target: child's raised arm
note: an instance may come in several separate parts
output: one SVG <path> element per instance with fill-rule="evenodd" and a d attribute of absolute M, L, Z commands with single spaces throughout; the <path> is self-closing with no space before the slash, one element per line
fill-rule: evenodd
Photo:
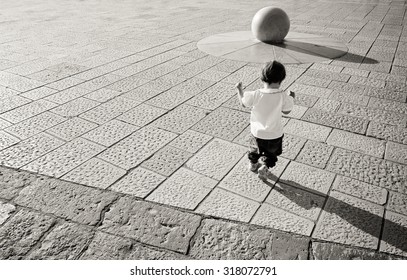
<path fill-rule="evenodd" d="M 242 82 L 240 82 L 235 85 L 235 86 L 237 90 L 239 101 L 242 106 L 245 107 L 243 103 L 242 102 L 243 95 L 244 93 L 242 87 Z"/>

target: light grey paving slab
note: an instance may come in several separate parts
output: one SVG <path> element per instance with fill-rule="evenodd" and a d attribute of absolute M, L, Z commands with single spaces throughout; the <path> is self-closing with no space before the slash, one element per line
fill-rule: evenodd
<path fill-rule="evenodd" d="M 22 92 L 28 91 L 42 86 L 46 84 L 43 82 L 38 81 L 21 76 L 9 73 L 5 74 L 4 73 L 6 72 L 0 72 L 0 84 L 4 86 L 8 87 L 14 90 Z M 3 82 L 3 77 L 6 81 L 7 82 Z"/>
<path fill-rule="evenodd" d="M 35 249 L 29 252 L 25 259 L 34 260 L 71 260 L 76 259 L 89 242 L 93 236 L 93 233 L 90 228 L 71 223 L 62 223 L 54 227 L 39 244 L 37 244 Z"/>
<path fill-rule="evenodd" d="M 67 89 L 66 89 L 45 97 L 45 100 L 47 100 L 51 102 L 59 104 L 63 104 L 68 102 L 72 100 L 83 96 L 87 94 L 90 91 L 85 89 L 77 87 L 72 87 Z"/>
<path fill-rule="evenodd" d="M 83 138 L 87 139 L 102 145 L 108 147 L 119 141 L 132 133 L 138 129 L 139 127 L 134 126 L 115 119 L 114 119 L 82 135 Z"/>
<path fill-rule="evenodd" d="M 332 93 L 332 89 L 325 88 L 308 85 L 306 85 L 298 83 L 295 83 L 289 87 L 288 90 L 296 92 L 299 95 L 304 94 L 313 96 L 318 97 L 326 98 L 327 97 Z"/>
<path fill-rule="evenodd" d="M 104 147 L 81 138 L 78 138 L 73 141 L 68 143 L 45 155 L 22 167 L 25 171 L 26 170 L 34 172 L 55 177 L 59 177 L 63 175 L 84 162 L 93 157 L 97 154 L 103 151 Z"/>
<path fill-rule="evenodd" d="M 80 97 L 57 107 L 51 110 L 54 113 L 62 116 L 69 117 L 74 117 L 79 115 L 99 105 L 100 103 L 97 102 L 92 100 Z"/>
<path fill-rule="evenodd" d="M 407 195 L 401 194 L 397 192 L 390 192 L 389 199 L 387 207 L 387 209 L 400 214 L 407 216 Z"/>
<path fill-rule="evenodd" d="M 173 173 L 185 163 L 193 154 L 184 151 L 170 146 L 166 146 L 157 152 L 150 158 L 143 162 L 141 166 L 148 169 L 163 175 L 165 176 L 169 176 Z"/>
<path fill-rule="evenodd" d="M 314 68 L 318 68 L 318 66 L 315 66 L 315 64 L 305 72 L 304 77 L 308 78 L 309 77 L 328 80 L 333 80 L 346 82 L 350 79 L 350 75 L 343 73 L 339 71 L 343 68 L 338 66 L 326 65 L 324 68 L 326 69 L 316 69 Z M 319 66 L 319 68 L 321 68 L 321 66 Z M 320 65 L 322 64 L 317 64 Z M 330 70 L 335 70 L 333 71 Z"/>
<path fill-rule="evenodd" d="M 0 225 L 1 225 L 16 211 L 16 207 L 12 204 L 7 203 L 5 202 L 1 202 L 0 200 Z"/>
<path fill-rule="evenodd" d="M 259 203 L 236 194 L 223 190 L 224 189 L 215 188 L 199 205 L 195 211 L 202 214 L 234 220 L 246 222 L 249 222 L 252 217 L 260 205 Z"/>
<path fill-rule="evenodd" d="M 283 143 L 283 152 L 281 156 L 289 159 L 294 160 L 297 156 L 303 147 L 305 143 L 307 140 L 303 138 L 295 136 L 288 134 L 284 134 Z"/>
<path fill-rule="evenodd" d="M 375 203 L 379 205 L 384 205 L 387 201 L 388 196 L 388 192 L 386 189 L 369 184 L 350 178 L 338 175 L 333 183 L 332 190 L 338 191 L 347 194 Z"/>
<path fill-rule="evenodd" d="M 294 92 L 296 93 L 296 97 L 294 101 L 294 104 L 299 106 L 308 107 L 308 108 L 314 106 L 318 99 L 318 97 L 300 93 L 302 92 Z"/>
<path fill-rule="evenodd" d="M 207 195 L 218 182 L 217 181 L 184 168 L 181 168 L 176 172 L 149 195 L 146 199 L 152 201 L 164 204 L 193 210 Z"/>
<path fill-rule="evenodd" d="M 335 176 L 335 174 L 320 169 L 295 162 L 291 162 L 284 172 L 281 177 L 280 182 L 308 190 L 313 190 L 320 194 L 327 194 L 331 186 Z"/>
<path fill-rule="evenodd" d="M 323 142 L 327 139 L 328 136 L 332 129 L 330 128 L 315 124 L 306 122 L 299 120 L 291 119 L 289 123 L 284 127 L 284 131 L 289 134 L 295 135 L 300 137 L 316 141 Z"/>
<path fill-rule="evenodd" d="M 98 125 L 94 123 L 85 120 L 78 117 L 73 117 L 47 130 L 47 134 L 48 133 L 57 137 L 63 140 L 68 141 L 72 140 L 93 129 L 97 127 Z"/>
<path fill-rule="evenodd" d="M 57 104 L 44 100 L 37 100 L 10 111 L 0 115 L 4 119 L 13 123 L 17 123 L 30 118 L 37 115 L 49 110 L 57 106 Z"/>
<path fill-rule="evenodd" d="M 316 221 L 322 209 L 325 199 L 325 197 L 283 184 L 284 183 L 277 183 L 266 199 L 265 202 L 271 205 L 305 218 Z"/>
<path fill-rule="evenodd" d="M 319 110 L 331 112 L 335 112 L 340 105 L 340 102 L 336 100 L 327 99 L 323 98 L 320 98 L 313 107 L 314 108 Z"/>
<path fill-rule="evenodd" d="M 271 228 L 289 232 L 293 232 L 301 235 L 310 236 L 315 224 L 311 221 L 283 210 L 281 209 L 265 203 L 260 208 L 250 223 Z"/>
<path fill-rule="evenodd" d="M 100 158 L 126 170 L 135 167 L 148 158 L 176 137 L 176 134 L 153 127 L 144 127 L 122 140 L 112 146 L 99 155 Z"/>
<path fill-rule="evenodd" d="M 143 102 L 152 98 L 156 96 L 162 92 L 160 89 L 156 89 L 152 88 L 147 85 L 144 85 L 129 91 L 123 94 L 122 96 L 126 98 L 136 100 L 142 102 Z"/>
<path fill-rule="evenodd" d="M 97 158 L 93 158 L 86 162 L 64 175 L 61 179 L 89 186 L 105 189 L 109 187 L 113 183 L 126 174 L 125 170 L 115 166 Z"/>
<path fill-rule="evenodd" d="M 95 78 L 80 84 L 79 87 L 81 87 L 88 90 L 89 91 L 94 91 L 98 89 L 103 88 L 107 86 L 109 88 L 114 90 L 114 88 L 110 88 L 110 85 L 124 78 L 121 76 L 116 75 L 112 74 L 105 74 L 105 75 Z"/>
<path fill-rule="evenodd" d="M 125 78 L 109 85 L 108 84 L 107 88 L 121 92 L 126 92 L 144 84 L 145 84 L 150 80 L 140 78 L 136 76 L 132 76 Z"/>
<path fill-rule="evenodd" d="M 191 239 L 201 222 L 201 218 L 197 215 L 187 213 L 141 201 L 128 198 L 120 198 L 105 214 L 101 224 L 99 228 L 103 231 L 117 235 L 132 238 L 143 243 L 168 249 L 186 254 Z M 117 213 L 121 213 L 119 217 Z"/>
<path fill-rule="evenodd" d="M 21 140 L 11 135 L 10 134 L 3 131 L 0 131 L 0 150 L 2 150 L 15 144 L 19 142 Z"/>
<path fill-rule="evenodd" d="M 100 102 L 105 102 L 118 96 L 121 94 L 120 92 L 105 88 L 102 88 L 85 95 L 86 98 Z"/>
<path fill-rule="evenodd" d="M 369 96 L 355 94 L 352 92 L 338 91 L 334 90 L 329 97 L 329 99 L 323 99 L 326 100 L 337 101 L 334 104 L 336 105 L 335 110 L 338 108 L 341 103 L 339 102 L 345 102 L 357 104 L 363 106 L 367 106 L 368 103 L 370 98 Z M 323 109 L 321 108 L 316 108 L 321 110 Z M 326 110 L 329 111 L 331 110 Z"/>
<path fill-rule="evenodd" d="M 185 151 L 189 153 L 195 153 L 209 142 L 213 137 L 208 135 L 203 134 L 192 130 L 187 130 L 182 134 L 180 135 L 171 142 L 170 141 L 169 145 L 174 147 Z"/>
<path fill-rule="evenodd" d="M 20 259 L 39 241 L 41 237 L 54 223 L 54 219 L 48 216 L 43 215 L 25 210 L 20 210 L 17 214 L 7 221 L 0 229 L 0 246 L 2 249 L 0 252 L 0 259 L 4 260 L 7 259 Z"/>
<path fill-rule="evenodd" d="M 249 165 L 249 161 L 247 157 L 243 157 L 239 162 L 226 176 L 219 184 L 219 187 L 240 195 L 251 199 L 260 202 L 262 202 L 270 191 L 271 187 L 263 182 L 262 180 L 258 179 L 257 175 L 250 171 L 248 167 Z"/>
<path fill-rule="evenodd" d="M 121 179 L 110 187 L 111 190 L 118 192 L 136 196 L 139 197 L 144 198 L 150 193 L 161 183 L 166 179 L 166 177 L 141 167 L 138 167 L 127 174 Z"/>
<path fill-rule="evenodd" d="M 57 92 L 57 90 L 46 87 L 42 87 L 22 93 L 20 96 L 31 99 L 32 100 L 37 100 L 51 95 Z"/>
<path fill-rule="evenodd" d="M 181 85 L 178 85 L 173 88 L 158 95 L 157 95 L 146 102 L 146 104 L 147 104 L 151 105 L 170 110 L 183 103 L 194 96 L 198 93 L 199 93 L 199 90 L 196 90 L 185 88 Z"/>
<path fill-rule="evenodd" d="M 308 140 L 305 144 L 298 156 L 297 155 L 296 161 L 319 168 L 324 169 L 329 159 L 334 147 L 328 145 L 324 143 L 312 141 L 313 140 Z"/>
<path fill-rule="evenodd" d="M 395 126 L 384 124 L 377 122 L 370 122 L 368 128 L 367 132 L 367 136 L 372 136 L 381 139 L 392 141 L 403 144 L 407 144 L 407 129 L 397 126 Z"/>
<path fill-rule="evenodd" d="M 242 112 L 226 108 L 220 107 L 208 115 L 195 125 L 192 129 L 202 133 L 210 135 L 227 140 L 231 140 L 241 133 L 245 127 L 249 124 L 249 114 Z"/>
<path fill-rule="evenodd" d="M 380 251 L 403 256 L 407 258 L 407 241 L 405 237 L 406 235 L 407 220 L 407 216 L 398 214 L 391 211 L 386 211 L 383 232 L 380 244 Z"/>
<path fill-rule="evenodd" d="M 230 84 L 219 82 L 187 101 L 187 104 L 206 109 L 210 110 L 214 110 L 231 97 L 236 95 L 236 89 L 232 86 Z"/>
<path fill-rule="evenodd" d="M 58 217 L 74 221 L 86 225 L 95 226 L 99 222 L 101 213 L 105 207 L 113 202 L 117 197 L 112 193 L 102 191 L 59 180 L 41 177 L 32 182 L 20 192 L 16 200 L 17 204 L 43 212 L 52 214 Z"/>
<path fill-rule="evenodd" d="M 362 94 L 367 96 L 385 99 L 392 100 L 400 102 L 404 102 L 406 99 L 407 93 L 402 91 L 392 90 L 387 88 L 381 89 L 383 88 L 366 87 L 365 88 Z"/>
<path fill-rule="evenodd" d="M 375 108 L 383 109 L 384 110 L 388 110 L 396 112 L 403 114 L 407 114 L 407 104 L 404 102 L 399 102 L 391 100 L 384 100 L 380 98 L 371 97 L 369 102 L 368 107 Z"/>
<path fill-rule="evenodd" d="M 356 84 L 364 85 L 379 88 L 384 88 L 385 86 L 385 81 L 378 79 L 361 77 L 357 76 L 352 76 L 349 81 L 349 83 Z"/>
<path fill-rule="evenodd" d="M 369 71 L 360 69 L 353 68 L 349 68 L 345 67 L 341 72 L 341 73 L 348 74 L 353 76 L 368 77 L 369 75 Z"/>
<path fill-rule="evenodd" d="M 135 125 L 140 126 L 144 126 L 149 123 L 158 118 L 167 112 L 167 110 L 152 106 L 145 104 L 140 104 L 134 108 L 124 113 L 117 118 L 118 119 L 125 122 Z"/>
<path fill-rule="evenodd" d="M 386 148 L 385 159 L 393 161 L 398 163 L 407 164 L 407 145 L 405 144 L 401 144 L 389 141 L 388 143 L 387 141 Z"/>
<path fill-rule="evenodd" d="M 191 128 L 195 124 L 204 118 L 209 112 L 206 110 L 188 105 L 183 104 L 164 115 L 159 118 L 152 123 L 154 126 L 180 134 Z"/>
<path fill-rule="evenodd" d="M 397 257 L 382 253 L 378 253 L 377 251 L 367 249 L 352 247 L 347 246 L 338 244 L 322 242 L 312 242 L 312 255 L 315 260 L 388 260 L 397 259 Z"/>
<path fill-rule="evenodd" d="M 32 102 L 28 99 L 17 95 L 16 96 L 12 96 L 7 98 L 2 99 L 2 101 L 0 105 L 0 113 L 3 113 L 11 110 L 26 104 Z"/>
<path fill-rule="evenodd" d="M 371 184 L 391 190 L 397 191 L 403 193 L 407 193 L 406 188 L 407 182 L 407 166 L 369 156 L 337 148 L 333 153 L 327 167 L 327 170 Z"/>
<path fill-rule="evenodd" d="M 385 146 L 385 141 L 380 140 L 369 137 L 363 136 L 340 130 L 334 129 L 326 141 L 327 144 L 362 153 L 380 158 L 382 158 L 384 154 Z"/>
<path fill-rule="evenodd" d="M 289 114 L 284 114 L 285 117 L 293 118 L 295 119 L 299 119 L 304 115 L 308 108 L 304 106 L 296 105 L 295 104 L 292 110 Z"/>
<path fill-rule="evenodd" d="M 223 178 L 229 171 L 240 159 L 246 151 L 245 148 L 235 144 L 230 143 L 226 141 L 218 139 L 214 139 L 214 140 L 210 142 L 204 147 L 193 157 L 187 162 L 185 166 L 190 169 L 197 172 L 212 178 L 219 180 Z"/>
<path fill-rule="evenodd" d="M 12 125 L 13 124 L 5 120 L 1 119 L 0 120 L 0 129 L 3 129 L 8 127 Z"/>
<path fill-rule="evenodd" d="M 331 81 L 330 79 L 327 79 L 312 77 L 308 75 L 307 76 L 307 71 L 305 74 L 296 80 L 296 83 L 312 86 L 323 88 L 327 88 Z"/>
<path fill-rule="evenodd" d="M 50 83 L 46 85 L 47 87 L 58 90 L 62 90 L 67 89 L 74 86 L 79 85 L 84 82 L 83 80 L 71 77 L 66 77 L 66 78 Z"/>
<path fill-rule="evenodd" d="M 348 195 L 336 192 L 331 192 L 330 196 L 318 222 L 312 237 L 317 239 L 361 247 L 373 249 L 378 249 L 379 239 L 384 211 L 384 207 Z"/>

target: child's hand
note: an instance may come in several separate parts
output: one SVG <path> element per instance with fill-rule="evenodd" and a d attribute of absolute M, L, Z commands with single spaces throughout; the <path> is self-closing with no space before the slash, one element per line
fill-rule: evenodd
<path fill-rule="evenodd" d="M 291 91 L 290 92 L 289 96 L 293 97 L 294 99 L 295 97 L 295 92 Z"/>
<path fill-rule="evenodd" d="M 238 90 L 242 90 L 242 82 L 240 82 L 235 85 L 235 86 Z"/>

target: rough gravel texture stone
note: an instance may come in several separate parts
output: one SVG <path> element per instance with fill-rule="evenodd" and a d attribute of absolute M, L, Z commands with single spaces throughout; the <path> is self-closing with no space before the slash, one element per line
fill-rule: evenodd
<path fill-rule="evenodd" d="M 11 204 L 0 201 L 0 226 L 11 216 L 14 211 L 15 213 L 16 207 L 12 204 Z"/>
<path fill-rule="evenodd" d="M 308 139 L 321 142 L 324 142 L 332 129 L 327 127 L 299 120 L 291 119 L 288 123 L 284 128 L 284 130 L 286 133 L 294 135 Z"/>
<path fill-rule="evenodd" d="M 407 258 L 407 216 L 398 214 L 391 211 L 386 211 L 383 232 L 380 245 L 380 251 L 403 256 Z"/>
<path fill-rule="evenodd" d="M 370 136 L 391 141 L 407 145 L 407 128 L 403 128 L 398 126 L 395 126 L 384 124 L 377 122 L 370 122 L 369 125 L 367 132 L 367 136 Z"/>
<path fill-rule="evenodd" d="M 317 242 L 312 242 L 312 255 L 315 260 L 390 260 L 394 258 L 386 254 L 382 254 L 375 251 L 359 248 L 353 248 L 338 244 L 327 243 Z"/>
<path fill-rule="evenodd" d="M 406 164 L 407 164 L 407 144 L 400 144 L 388 141 L 386 147 L 385 159 L 399 163 Z"/>
<path fill-rule="evenodd" d="M 313 140 L 308 140 L 305 144 L 298 156 L 297 155 L 296 161 L 309 165 L 319 168 L 324 169 L 329 159 L 334 147 L 328 145 L 324 143 L 312 141 Z"/>

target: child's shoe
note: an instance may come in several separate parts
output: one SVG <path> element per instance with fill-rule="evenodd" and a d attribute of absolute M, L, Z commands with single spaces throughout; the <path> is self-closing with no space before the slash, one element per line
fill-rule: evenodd
<path fill-rule="evenodd" d="M 261 165 L 259 164 L 261 163 L 256 162 L 258 163 L 255 163 L 249 162 L 249 169 L 250 171 L 255 173 L 255 171 L 256 173 Z"/>
<path fill-rule="evenodd" d="M 270 172 L 268 167 L 264 165 L 262 165 L 258 170 L 258 178 L 264 181 L 268 181 L 266 180 L 271 176 L 271 172 Z"/>

